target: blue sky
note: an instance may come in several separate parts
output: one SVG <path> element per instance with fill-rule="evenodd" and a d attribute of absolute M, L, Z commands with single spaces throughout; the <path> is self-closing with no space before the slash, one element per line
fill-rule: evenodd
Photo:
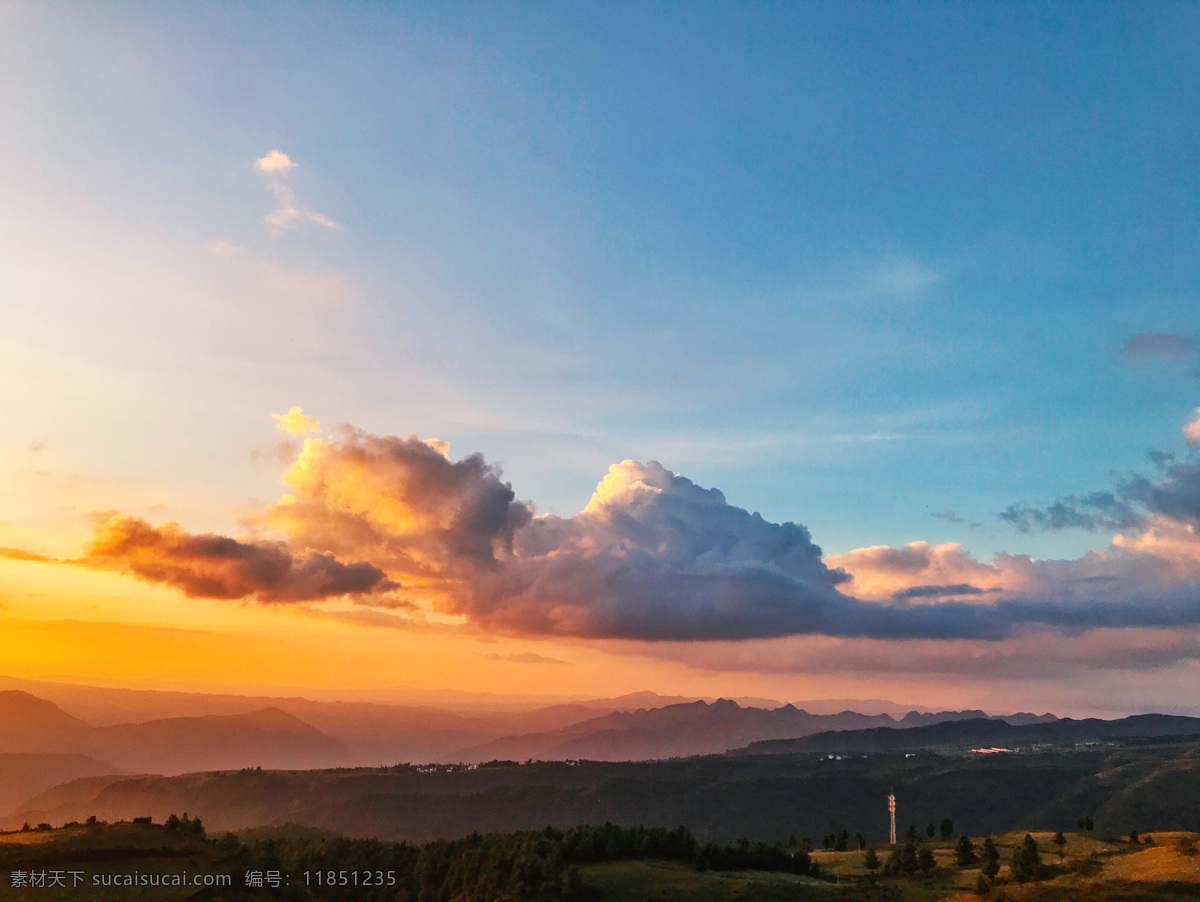
<path fill-rule="evenodd" d="M 1178 449 L 1177 431 L 1196 402 L 1194 360 L 1126 361 L 1118 350 L 1138 332 L 1195 333 L 1197 255 L 1197 26 L 1186 5 L 934 6 L 925 4 L 481 5 L 362 7 L 235 4 L 205 7 L 8 5 L 5 62 L 8 221 L 17 224 L 48 206 L 22 169 L 35 165 L 44 188 L 88 230 L 112 223 L 147 242 L 227 242 L 280 265 L 334 275 L 351 285 L 351 302 L 329 317 L 329 340 L 301 361 L 299 385 L 269 373 L 248 393 L 380 430 L 434 434 L 503 462 L 519 493 L 560 514 L 576 510 L 611 460 L 653 458 L 776 519 L 803 521 L 830 547 L 934 537 L 1045 554 L 1076 552 L 1095 536 L 1012 537 L 993 523 L 1005 506 L 1105 487 L 1110 471 L 1138 468 L 1149 448 Z M 250 162 L 274 147 L 294 158 L 296 192 L 339 225 L 273 237 L 263 231 L 264 189 Z M 947 509 L 986 526 L 972 533 L 928 515 Z M 254 406 L 231 398 L 221 417 L 254 417 Z"/>
<path fill-rule="evenodd" d="M 1070 558 L 1107 545 L 1111 532 L 1018 532 L 997 518 L 1010 504 L 1039 505 L 1112 487 L 1113 473 L 1148 472 L 1147 451 L 1187 452 L 1179 431 L 1198 403 L 1200 23 L 1191 4 L 205 4 L 83 4 L 0 2 L 0 241 L 0 335 L 8 521 L 51 529 L 126 498 L 202 529 L 233 530 L 236 516 L 279 493 L 270 414 L 297 404 L 324 424 L 450 440 L 453 455 L 483 452 L 539 511 L 568 517 L 583 507 L 610 463 L 654 460 L 773 522 L 801 522 L 827 552 L 915 541 L 960 542 L 981 560 L 1001 551 Z M 26 475 L 60 473 L 87 484 L 75 500 L 48 502 Z M 1141 355 L 1121 350 L 1145 332 L 1170 336 Z M 273 149 L 295 164 L 272 174 L 254 166 Z M 282 227 L 264 219 L 291 209 Z"/>

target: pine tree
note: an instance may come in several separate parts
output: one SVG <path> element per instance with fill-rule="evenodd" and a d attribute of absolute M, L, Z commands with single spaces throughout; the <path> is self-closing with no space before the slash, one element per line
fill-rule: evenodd
<path fill-rule="evenodd" d="M 923 874 L 927 877 L 930 877 L 937 866 L 935 858 L 931 849 L 926 846 L 922 846 L 919 851 L 918 856 L 918 865 Z"/>
<path fill-rule="evenodd" d="M 948 841 L 953 836 L 954 830 L 954 824 L 951 818 L 945 818 L 941 822 L 940 829 L 941 836 L 944 841 Z"/>
<path fill-rule="evenodd" d="M 967 867 L 973 864 L 978 860 L 972 843 L 968 836 L 963 834 L 955 847 L 955 861 L 957 866 L 962 867 Z"/>
<path fill-rule="evenodd" d="M 1044 866 L 1036 842 L 1030 834 L 1027 834 L 1019 847 L 1014 850 L 1012 861 L 1010 868 L 1013 878 L 1019 883 L 1023 883 L 1041 878 L 1044 873 Z"/>
<path fill-rule="evenodd" d="M 989 836 L 984 839 L 982 847 L 982 856 L 983 860 L 982 873 L 988 880 L 993 880 L 999 872 L 1000 867 L 999 863 L 1000 855 L 998 850 L 992 838 Z"/>
<path fill-rule="evenodd" d="M 1057 849 L 1060 859 L 1060 863 L 1064 860 L 1066 839 L 1062 831 L 1058 831 L 1053 838 L 1054 844 L 1058 847 Z"/>
<path fill-rule="evenodd" d="M 868 848 L 865 854 L 863 864 L 870 874 L 873 880 L 875 876 L 875 872 L 881 867 L 881 862 L 875 848 Z"/>

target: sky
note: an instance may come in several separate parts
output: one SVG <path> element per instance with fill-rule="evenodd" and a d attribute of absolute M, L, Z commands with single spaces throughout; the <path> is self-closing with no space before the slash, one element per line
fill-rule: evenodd
<path fill-rule="evenodd" d="M 887 698 L 911 704 L 1072 713 L 1200 710 L 1200 183 L 1200 22 L 1189 4 L 478 4 L 0 3 L 0 672 L 105 684 L 363 691 L 391 687 L 590 696 L 632 691 L 780 698 Z"/>

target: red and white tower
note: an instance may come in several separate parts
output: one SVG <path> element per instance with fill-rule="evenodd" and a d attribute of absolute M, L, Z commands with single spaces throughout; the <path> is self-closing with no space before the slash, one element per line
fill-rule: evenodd
<path fill-rule="evenodd" d="M 888 808 L 890 816 L 890 844 L 894 846 L 897 842 L 896 827 L 896 799 L 894 792 L 889 794 L 888 799 Z"/>

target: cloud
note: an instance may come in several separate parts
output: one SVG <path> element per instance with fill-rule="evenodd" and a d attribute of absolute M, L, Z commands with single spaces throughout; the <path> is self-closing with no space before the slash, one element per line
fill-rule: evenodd
<path fill-rule="evenodd" d="M 1137 335 L 1126 342 L 1121 349 L 1122 355 L 1131 360 L 1156 360 L 1176 358 L 1189 355 L 1196 349 L 1196 343 L 1193 339 L 1170 333 L 1145 332 Z"/>
<path fill-rule="evenodd" d="M 566 664 L 562 660 L 530 652 L 525 653 L 507 654 L 499 654 L 493 653 L 485 656 L 491 660 L 517 663 L 536 664 Z"/>
<path fill-rule="evenodd" d="M 320 432 L 320 425 L 318 421 L 303 414 L 300 406 L 293 406 L 284 414 L 271 414 L 279 429 L 293 436 L 301 436 Z"/>
<path fill-rule="evenodd" d="M 262 527 L 282 531 L 293 545 L 324 549 L 336 554 L 369 559 L 403 582 L 411 594 L 452 612 L 467 603 L 462 599 L 481 574 L 493 572 L 512 557 L 513 535 L 532 518 L 532 508 L 516 500 L 511 486 L 501 480 L 499 471 L 477 454 L 456 462 L 449 460 L 443 442 L 425 442 L 416 437 L 376 436 L 342 426 L 340 440 L 306 439 L 299 457 L 282 478 L 290 493 L 263 515 Z"/>
<path fill-rule="evenodd" d="M 255 167 L 259 172 L 285 174 L 298 165 L 287 155 L 279 150 L 273 150 L 264 156 L 255 160 Z"/>
<path fill-rule="evenodd" d="M 309 210 L 300 205 L 293 190 L 286 181 L 292 170 L 299 167 L 288 155 L 278 150 L 274 150 L 255 161 L 255 168 L 269 178 L 268 187 L 276 199 L 277 208 L 263 218 L 273 235 L 277 236 L 306 224 L 332 229 L 337 227 L 336 223 L 321 213 Z"/>
<path fill-rule="evenodd" d="M 140 518 L 116 515 L 97 525 L 94 538 L 80 564 L 127 573 L 145 581 L 173 586 L 190 597 L 229 599 L 249 598 L 263 602 L 293 602 L 386 591 L 397 587 L 380 569 L 366 562 L 344 563 L 328 552 L 306 551 L 295 555 L 282 543 L 243 541 L 213 534 L 203 535 L 188 534 L 173 522 L 153 526 Z"/>
<path fill-rule="evenodd" d="M 1080 529 L 1093 532 L 1125 529 L 1139 524 L 1142 518 L 1129 501 L 1109 491 L 1099 491 L 1084 497 L 1068 496 L 1044 508 L 1011 505 L 998 517 L 1025 535 L 1038 530 L 1049 531 L 1059 531 L 1067 529 Z"/>
<path fill-rule="evenodd" d="M 1153 517 L 1161 516 L 1200 526 L 1200 464 L 1192 460 L 1178 458 L 1166 452 L 1152 451 L 1147 457 L 1160 473 L 1154 480 L 1138 473 L 1116 477 L 1114 489 L 1081 496 L 1067 496 L 1044 508 L 1013 505 L 998 515 L 1000 520 L 1006 522 L 1022 533 L 1070 529 L 1099 530 L 1126 530 L 1144 527 Z M 1184 440 L 1192 447 L 1200 446 L 1200 408 L 1196 408 L 1183 430 Z"/>
<path fill-rule="evenodd" d="M 917 639 L 899 643 L 885 639 L 812 636 L 771 639 L 753 643 L 730 642 L 629 644 L 625 650 L 663 659 L 676 660 L 704 670 L 823 675 L 834 673 L 868 678 L 909 674 L 953 676 L 965 683 L 1059 679 L 1102 671 L 1153 672 L 1200 660 L 1200 634 L 1194 629 L 1099 629 L 1069 637 L 1048 631 L 995 642 Z"/>
<path fill-rule="evenodd" d="M 920 587 L 1001 586 L 1015 592 L 1029 585 L 1020 574 L 993 564 L 985 564 L 975 559 L 957 543 L 933 545 L 927 542 L 919 541 L 897 547 L 882 545 L 864 547 L 826 558 L 825 564 L 849 573 L 849 580 L 843 588 L 848 593 L 861 598 L 885 600 Z"/>
<path fill-rule="evenodd" d="M 45 555 L 16 548 L 8 548 L 0 547 L 0 558 L 15 560 L 35 562 L 58 562 L 58 560 Z"/>
<path fill-rule="evenodd" d="M 281 195 L 281 205 L 264 218 L 274 236 L 306 224 L 311 224 L 331 229 L 337 228 L 337 224 L 322 214 L 300 208 L 295 203 L 294 196 L 289 192 L 277 192 L 277 196 Z"/>
<path fill-rule="evenodd" d="M 998 588 L 985 589 L 964 583 L 950 585 L 922 585 L 912 586 L 892 593 L 892 599 L 899 600 L 929 598 L 939 598 L 983 595 L 990 592 L 999 592 Z"/>
<path fill-rule="evenodd" d="M 1191 447 L 1195 447 L 1200 446 L 1200 407 L 1193 412 L 1191 420 L 1184 426 L 1183 433 L 1186 443 Z"/>
<path fill-rule="evenodd" d="M 1194 519 L 1200 507 L 1185 489 L 1200 478 L 1179 461 L 1169 462 L 1159 482 L 1124 489 L 1149 513 L 1105 550 L 1072 560 L 1050 561 L 1001 554 L 983 563 L 956 544 L 876 545 L 824 558 L 805 526 L 770 522 L 652 461 L 612 464 L 584 509 L 572 517 L 539 516 L 479 453 L 455 461 L 444 441 L 374 435 L 342 425 L 331 439 L 309 438 L 282 478 L 289 492 L 250 523 L 254 539 L 188 535 L 174 523 L 154 527 L 133 517 L 112 517 L 102 524 L 84 562 L 177 586 L 187 594 L 281 602 L 353 595 L 360 604 L 358 622 L 426 623 L 515 635 L 663 642 L 743 640 L 812 635 L 849 638 L 1002 642 L 1041 632 L 1069 636 L 1100 629 L 1177 629 L 1200 624 L 1200 525 L 1177 515 L 1190 504 Z M 407 605 L 405 617 L 385 613 Z"/>
<path fill-rule="evenodd" d="M 822 627 L 847 601 L 835 588 L 847 577 L 826 567 L 806 528 L 792 523 L 775 524 L 727 502 L 719 490 L 702 488 L 654 462 L 643 464 L 630 460 L 612 466 L 583 511 L 571 518 L 538 517 L 516 535 L 513 561 L 497 573 L 487 574 L 474 586 L 463 612 L 483 625 L 506 631 L 577 636 L 666 639 L 753 638 Z"/>

